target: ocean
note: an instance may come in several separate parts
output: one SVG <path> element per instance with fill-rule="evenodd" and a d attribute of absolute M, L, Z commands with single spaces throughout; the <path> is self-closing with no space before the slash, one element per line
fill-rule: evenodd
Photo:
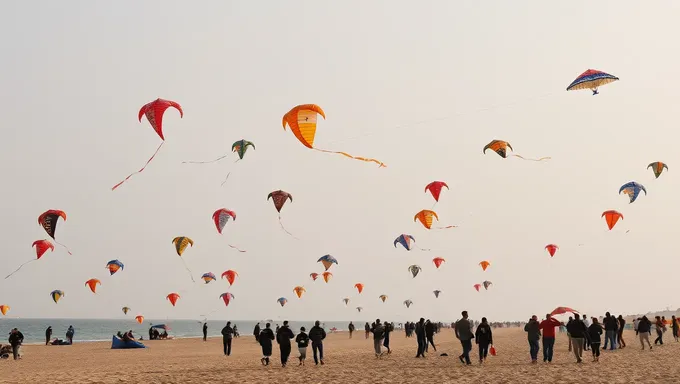
<path fill-rule="evenodd" d="M 66 331 L 71 324 L 75 329 L 74 343 L 79 342 L 108 341 L 119 331 L 124 332 L 131 330 L 136 338 L 142 337 L 147 340 L 150 325 L 165 324 L 170 327 L 168 334 L 177 338 L 202 337 L 202 322 L 195 320 L 159 320 L 145 319 L 142 325 L 133 320 L 74 319 L 23 319 L 1 318 L 0 322 L 0 344 L 5 343 L 7 339 L 1 335 L 8 335 L 11 329 L 17 328 L 24 334 L 24 343 L 45 343 L 45 331 L 48 326 L 52 326 L 53 332 L 52 339 L 56 338 L 65 339 Z M 232 326 L 236 325 L 241 336 L 251 337 L 256 321 L 232 321 Z M 208 320 L 208 337 L 222 336 L 220 332 L 225 325 L 227 321 L 215 320 Z M 346 330 L 350 321 L 331 321 L 322 323 L 327 332 L 334 327 L 340 330 Z M 291 328 L 297 333 L 303 325 L 308 331 L 313 325 L 313 321 L 306 322 L 290 321 Z M 355 322 L 356 330 L 363 330 L 364 324 Z M 273 329 L 277 324 L 282 325 L 282 320 L 271 321 Z M 264 322 L 260 322 L 261 327 L 264 327 Z"/>

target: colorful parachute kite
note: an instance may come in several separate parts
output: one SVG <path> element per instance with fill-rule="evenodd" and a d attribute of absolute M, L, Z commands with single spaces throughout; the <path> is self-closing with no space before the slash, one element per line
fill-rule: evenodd
<path fill-rule="evenodd" d="M 354 288 L 356 288 L 359 294 L 361 294 L 364 288 L 364 284 L 360 283 L 356 283 L 354 286 Z"/>
<path fill-rule="evenodd" d="M 283 225 L 281 221 L 281 210 L 288 199 L 292 204 L 293 200 L 292 195 L 286 192 L 281 190 L 271 192 L 266 199 L 268 200 L 271 198 L 278 213 L 278 217 L 279 221 L 281 227 L 286 233 L 295 238 Z"/>
<path fill-rule="evenodd" d="M 33 242 L 32 246 L 36 248 L 36 253 L 37 259 L 39 259 L 45 254 L 47 250 L 54 251 L 54 246 L 50 241 L 46 240 L 38 240 L 34 242 Z"/>
<path fill-rule="evenodd" d="M 387 300 L 388 296 L 383 294 L 384 295 L 380 295 L 379 297 L 380 301 L 381 299 L 383 303 Z"/>
<path fill-rule="evenodd" d="M 322 275 L 325 282 L 328 283 L 328 282 L 332 276 L 333 276 L 331 272 L 326 272 L 328 271 L 324 272 L 323 271 Z"/>
<path fill-rule="evenodd" d="M 414 279 L 419 273 L 420 273 L 422 269 L 420 266 L 416 265 L 411 265 L 408 269 L 412 274 Z"/>
<path fill-rule="evenodd" d="M 61 298 L 65 296 L 64 292 L 60 290 L 55 290 L 51 292 L 50 295 L 55 303 L 59 303 L 58 302 Z"/>
<path fill-rule="evenodd" d="M 138 116 L 140 122 L 143 115 L 145 115 L 151 126 L 161 139 L 161 143 L 154 153 L 140 170 L 132 173 L 119 183 L 112 187 L 113 191 L 134 175 L 142 172 L 160 150 L 165 141 L 162 126 L 163 115 L 167 108 L 172 107 L 176 108 L 180 113 L 180 118 L 183 118 L 183 112 L 181 107 L 177 102 L 161 99 L 159 99 L 152 101 L 141 107 Z"/>
<path fill-rule="evenodd" d="M 321 115 L 325 119 L 324 111 L 318 106 L 313 104 L 299 105 L 293 108 L 283 116 L 282 123 L 284 129 L 288 126 L 299 141 L 308 148 L 322 152 L 340 154 L 349 158 L 369 162 L 373 162 L 379 165 L 379 167 L 386 167 L 386 165 L 378 160 L 360 157 L 356 157 L 340 151 L 331 151 L 314 148 L 314 142 L 317 124 L 317 115 Z"/>
<path fill-rule="evenodd" d="M 239 156 L 239 160 L 242 160 L 248 148 L 249 147 L 253 147 L 251 148 L 255 149 L 255 145 L 252 142 L 242 139 L 238 141 L 237 141 L 232 144 L 232 152 L 236 152 Z"/>
<path fill-rule="evenodd" d="M 481 261 L 479 264 L 482 268 L 484 271 L 491 265 L 488 261 L 484 260 L 485 261 Z"/>
<path fill-rule="evenodd" d="M 514 151 L 511 145 L 507 141 L 501 140 L 493 140 L 483 148 L 483 153 L 485 153 L 487 149 L 491 149 L 503 158 L 507 158 L 507 147 Z M 550 159 L 550 157 L 543 157 L 536 159 L 530 158 L 526 158 L 520 155 L 516 154 L 512 154 L 511 156 L 519 158 L 523 160 L 536 161 L 541 161 Z"/>
<path fill-rule="evenodd" d="M 421 222 L 426 229 L 431 229 L 434 217 L 438 222 L 439 219 L 435 211 L 429 210 L 422 210 L 414 216 L 414 222 L 417 220 Z M 451 225 L 443 227 L 437 227 L 437 229 L 442 229 L 455 228 L 456 226 Z"/>
<path fill-rule="evenodd" d="M 559 248 L 557 245 L 553 244 L 549 244 L 545 246 L 546 251 L 547 250 L 551 257 L 553 257 L 556 252 Z"/>
<path fill-rule="evenodd" d="M 176 251 L 178 255 L 182 261 L 186 269 L 190 275 L 192 282 L 196 282 L 193 277 L 193 274 L 186 263 L 183 257 L 181 257 L 187 246 L 193 247 L 194 243 L 193 240 L 188 237 L 177 237 L 172 240 L 172 242 L 175 246 Z"/>
<path fill-rule="evenodd" d="M 216 280 L 216 276 L 213 273 L 209 272 L 208 273 L 204 273 L 201 277 L 205 282 L 205 284 L 207 284 L 211 282 Z"/>
<path fill-rule="evenodd" d="M 328 254 L 323 256 L 317 260 L 317 262 L 321 262 L 324 267 L 326 271 L 334 264 L 338 265 L 337 259 L 336 259 L 332 256 Z"/>
<path fill-rule="evenodd" d="M 221 278 L 225 278 L 226 275 L 227 281 L 228 281 L 230 286 L 232 286 L 238 274 L 236 271 L 232 270 L 228 270 L 224 272 L 223 272 L 221 276 Z"/>
<path fill-rule="evenodd" d="M 225 208 L 220 208 L 213 213 L 212 218 L 218 232 L 218 233 L 222 234 L 222 230 L 230 219 L 236 221 L 236 215 L 234 211 L 229 210 Z M 226 244 L 231 248 L 238 250 L 240 252 L 247 252 L 244 250 L 242 250 L 237 247 L 230 244 Z"/>
<path fill-rule="evenodd" d="M 434 181 L 430 183 L 425 187 L 425 192 L 429 191 L 432 195 L 436 202 L 438 202 L 442 188 L 442 187 L 446 187 L 448 191 L 449 187 L 445 182 L 441 181 Z"/>
<path fill-rule="evenodd" d="M 479 292 L 482 285 L 480 284 L 474 284 L 474 288 Z"/>
<path fill-rule="evenodd" d="M 346 305 L 349 303 L 350 299 L 348 298 L 343 298 L 342 300 L 345 304 Z"/>
<path fill-rule="evenodd" d="M 438 268 L 439 268 L 444 261 L 445 263 L 445 259 L 440 257 L 435 257 L 433 260 L 433 262 L 437 269 Z"/>
<path fill-rule="evenodd" d="M 359 313 L 364 309 L 362 307 L 356 307 L 356 308 Z"/>
<path fill-rule="evenodd" d="M 310 273 L 310 276 L 313 280 L 314 281 L 318 278 L 319 274 L 317 273 Z"/>
<path fill-rule="evenodd" d="M 440 293 L 442 292 L 439 290 L 434 290 L 433 292 L 436 298 L 438 298 Z"/>
<path fill-rule="evenodd" d="M 86 286 L 89 286 L 90 290 L 94 293 L 96 293 L 96 288 L 97 284 L 101 285 L 101 281 L 95 278 L 93 278 L 88 280 L 85 283 Z"/>
<path fill-rule="evenodd" d="M 118 260 L 112 260 L 107 263 L 106 267 L 109 271 L 111 276 L 112 275 L 119 271 L 124 269 L 124 264 Z"/>
<path fill-rule="evenodd" d="M 280 297 L 277 301 L 280 305 L 282 307 L 289 301 L 284 297 Z"/>
<path fill-rule="evenodd" d="M 300 299 L 302 295 L 306 291 L 305 288 L 301 286 L 296 286 L 293 290 Z"/>
<path fill-rule="evenodd" d="M 484 285 L 485 290 L 488 290 L 488 287 L 492 285 L 492 282 L 491 282 L 487 280 L 483 282 L 483 287 Z"/>
<path fill-rule="evenodd" d="M 629 204 L 635 201 L 639 195 L 640 191 L 642 191 L 647 194 L 645 187 L 643 185 L 633 181 L 631 181 L 621 186 L 619 190 L 619 194 L 624 193 L 629 196 Z"/>
<path fill-rule="evenodd" d="M 605 217 L 609 230 L 612 230 L 613 228 L 616 224 L 619 219 L 623 220 L 624 218 L 622 214 L 614 210 L 610 210 L 603 212 L 601 217 Z"/>
<path fill-rule="evenodd" d="M 130 311 L 130 308 L 128 307 L 122 307 L 122 310 L 125 315 Z"/>
<path fill-rule="evenodd" d="M 135 319 L 139 324 L 143 324 L 144 318 L 145 317 L 141 315 L 137 315 L 135 318 Z"/>
<path fill-rule="evenodd" d="M 666 164 L 662 162 L 653 162 L 648 165 L 647 169 L 652 168 L 652 169 L 654 173 L 656 179 L 660 176 L 664 169 L 668 170 L 668 168 Z"/>
<path fill-rule="evenodd" d="M 413 303 L 409 298 L 407 301 L 406 299 L 403 303 L 407 308 L 411 308 L 410 307 Z"/>
<path fill-rule="evenodd" d="M 0 312 L 2 315 L 6 315 L 9 310 L 10 310 L 10 306 L 6 305 L 2 304 L 4 305 L 0 305 Z"/>
<path fill-rule="evenodd" d="M 169 293 L 166 297 L 167 300 L 169 300 L 173 307 L 175 306 L 177 301 L 180 297 L 180 295 L 176 293 L 172 292 L 174 293 Z"/>
<path fill-rule="evenodd" d="M 44 229 L 49 236 L 58 244 L 65 248 L 70 255 L 73 255 L 68 248 L 64 245 L 55 240 L 55 235 L 57 223 L 59 218 L 62 218 L 65 222 L 67 217 L 65 212 L 60 210 L 54 210 L 50 209 L 42 213 L 38 218 L 38 222 Z"/>
<path fill-rule="evenodd" d="M 397 244 L 401 244 L 407 251 L 410 251 L 412 247 L 411 246 L 411 242 L 415 242 L 415 240 L 413 236 L 407 234 L 403 234 L 399 236 L 394 240 L 394 247 L 396 248 Z"/>
<path fill-rule="evenodd" d="M 601 71 L 589 69 L 580 75 L 567 87 L 566 91 L 588 89 L 592 90 L 593 95 L 599 94 L 598 89 L 599 87 L 610 83 L 619 80 L 619 78 Z"/>
<path fill-rule="evenodd" d="M 225 304 L 225 306 L 228 306 L 231 300 L 235 298 L 234 295 L 228 292 L 224 293 L 223 292 L 220 296 L 220 300 L 221 298 Z"/>

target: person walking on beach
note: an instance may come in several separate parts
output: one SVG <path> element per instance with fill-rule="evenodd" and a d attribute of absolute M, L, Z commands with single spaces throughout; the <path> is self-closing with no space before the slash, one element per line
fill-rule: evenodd
<path fill-rule="evenodd" d="M 492 330 L 487 321 L 487 317 L 483 317 L 480 324 L 477 327 L 475 333 L 475 341 L 478 345 L 479 351 L 479 363 L 481 364 L 485 362 L 488 354 L 489 345 L 493 345 Z"/>
<path fill-rule="evenodd" d="M 600 352 L 601 337 L 603 330 L 599 323 L 597 318 L 593 318 L 592 323 L 588 328 L 588 333 L 592 351 L 593 358 L 593 362 L 599 362 Z"/>
<path fill-rule="evenodd" d="M 437 351 L 433 339 L 436 328 L 435 324 L 433 323 L 428 319 L 425 324 L 425 331 L 426 337 L 425 352 L 429 352 L 429 345 L 431 344 L 435 352 Z"/>
<path fill-rule="evenodd" d="M 617 337 L 619 348 L 625 348 L 626 344 L 623 338 L 623 334 L 625 327 L 626 322 L 622 315 L 619 315 L 617 319 L 618 324 Z"/>
<path fill-rule="evenodd" d="M 650 320 L 644 315 L 638 322 L 638 326 L 637 333 L 639 336 L 640 341 L 642 346 L 642 350 L 646 349 L 645 348 L 645 341 L 651 350 L 652 348 L 650 341 L 650 337 L 651 329 L 652 325 Z"/>
<path fill-rule="evenodd" d="M 349 336 L 350 340 L 351 339 L 354 331 L 355 331 L 355 327 L 353 323 L 351 321 L 348 326 Z"/>
<path fill-rule="evenodd" d="M 257 323 L 254 328 L 253 334 L 255 338 L 255 341 L 259 343 L 259 339 L 261 332 L 260 325 L 261 324 Z"/>
<path fill-rule="evenodd" d="M 415 326 L 415 332 L 418 346 L 416 358 L 421 357 L 426 357 L 424 355 L 427 343 L 425 331 L 425 327 L 424 318 L 420 318 L 419 322 Z"/>
<path fill-rule="evenodd" d="M 203 325 L 202 329 L 203 335 L 203 340 L 204 342 L 207 341 L 207 331 L 208 329 L 207 322 L 204 322 Z"/>
<path fill-rule="evenodd" d="M 19 350 L 24 339 L 24 335 L 16 328 L 11 330 L 8 340 L 12 348 L 13 356 L 14 360 L 20 359 L 20 355 Z"/>
<path fill-rule="evenodd" d="M 551 317 L 551 314 L 546 314 L 545 319 L 539 325 L 539 329 L 542 333 L 543 362 L 552 362 L 554 349 L 555 339 L 555 327 L 560 327 L 564 325 L 564 324 Z"/>
<path fill-rule="evenodd" d="M 611 316 L 610 312 L 606 312 L 605 317 L 603 320 L 603 323 L 605 331 L 605 339 L 604 343 L 603 350 L 606 350 L 608 343 L 610 346 L 610 350 L 616 349 L 616 341 L 618 326 L 618 322 L 615 317 Z"/>
<path fill-rule="evenodd" d="M 570 333 L 574 354 L 577 360 L 577 363 L 581 363 L 583 350 L 584 340 L 587 330 L 584 323 L 580 319 L 580 315 L 575 313 L 574 315 L 574 319 L 567 327 L 568 332 Z"/>
<path fill-rule="evenodd" d="M 384 323 L 384 332 L 385 336 L 384 338 L 383 345 L 387 350 L 387 354 L 391 354 L 390 343 L 390 333 L 394 331 L 394 326 L 386 321 Z"/>
<path fill-rule="evenodd" d="M 45 332 L 46 344 L 44 345 L 48 345 L 51 339 L 52 333 L 52 327 L 50 326 L 49 325 Z"/>
<path fill-rule="evenodd" d="M 657 343 L 661 345 L 663 345 L 663 333 L 665 330 L 665 323 L 664 325 L 660 317 L 660 316 L 656 316 L 655 327 L 657 335 L 657 337 L 654 342 L 655 346 Z"/>
<path fill-rule="evenodd" d="M 456 338 L 460 340 L 462 346 L 463 352 L 459 357 L 459 359 L 463 364 L 471 365 L 470 357 L 469 354 L 472 348 L 472 341 L 471 341 L 474 337 L 471 330 L 471 324 L 468 318 L 468 312 L 463 310 L 462 315 L 462 319 L 458 320 L 455 324 L 454 330 Z"/>
<path fill-rule="evenodd" d="M 306 355 L 308 345 L 310 340 L 308 336 L 305 332 L 305 327 L 300 327 L 300 333 L 296 337 L 295 341 L 297 345 L 300 356 L 298 357 L 299 361 L 299 365 L 301 366 L 305 365 Z"/>
<path fill-rule="evenodd" d="M 73 339 L 75 332 L 74 327 L 71 325 L 70 325 L 67 330 L 66 334 L 66 338 L 68 341 L 71 346 L 73 343 Z"/>
<path fill-rule="evenodd" d="M 283 326 L 280 327 L 276 335 L 276 340 L 279 345 L 280 350 L 281 360 L 282 367 L 286 367 L 288 359 L 290 355 L 291 351 L 291 339 L 294 339 L 295 335 L 290 329 L 288 325 L 288 321 L 287 320 L 283 322 Z"/>
<path fill-rule="evenodd" d="M 368 339 L 369 337 L 370 332 L 371 328 L 368 322 L 366 322 L 365 325 L 365 338 Z"/>
<path fill-rule="evenodd" d="M 568 327 L 571 322 L 573 321 L 573 317 L 571 316 L 570 316 L 566 325 L 565 328 L 567 330 L 568 344 L 568 351 L 571 352 L 572 350 L 571 336 L 570 335 L 568 331 Z"/>
<path fill-rule="evenodd" d="M 320 322 L 317 320 L 314 326 L 310 329 L 309 336 L 312 343 L 313 357 L 314 357 L 315 365 L 319 364 L 324 365 L 323 350 L 323 341 L 326 337 L 326 333 L 323 327 L 320 326 Z"/>
<path fill-rule="evenodd" d="M 590 340 L 589 333 L 586 333 L 586 336 L 584 340 L 584 351 L 588 351 L 590 347 L 591 342 Z M 587 330 L 589 328 L 591 324 L 589 319 L 586 314 L 582 314 L 581 318 Z"/>
<path fill-rule="evenodd" d="M 537 316 L 533 315 L 525 326 L 523 331 L 527 332 L 527 336 L 530 348 L 530 353 L 532 365 L 533 364 L 537 363 L 539 347 L 539 340 L 541 336 L 540 325 L 537 320 Z"/>
<path fill-rule="evenodd" d="M 675 341 L 678 342 L 680 337 L 680 328 L 678 322 L 678 321 L 674 315 L 673 315 L 671 319 L 672 323 L 671 327 Z"/>
<path fill-rule="evenodd" d="M 376 319 L 375 324 L 374 322 L 371 331 L 373 334 L 374 350 L 376 358 L 380 358 L 382 355 L 381 347 L 383 340 L 385 336 L 385 329 L 381 323 L 380 319 Z"/>
<path fill-rule="evenodd" d="M 223 337 L 223 345 L 224 355 L 226 356 L 230 356 L 231 352 L 232 342 L 234 332 L 232 327 L 231 326 L 231 322 L 227 322 L 225 327 L 222 329 L 221 333 Z"/>
<path fill-rule="evenodd" d="M 274 333 L 271 328 L 271 324 L 266 322 L 265 329 L 261 331 L 258 337 L 259 344 L 261 345 L 263 357 L 262 356 L 261 363 L 264 365 L 268 366 L 270 362 L 270 358 L 272 354 L 272 342 L 275 338 Z"/>

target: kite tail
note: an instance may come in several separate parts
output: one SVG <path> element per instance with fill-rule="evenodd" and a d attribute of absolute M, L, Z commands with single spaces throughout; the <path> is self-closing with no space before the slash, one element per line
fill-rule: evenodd
<path fill-rule="evenodd" d="M 134 175 L 143 172 L 146 167 L 153 159 L 159 151 L 165 142 L 163 141 L 156 150 L 153 155 L 152 155 L 141 169 L 128 175 L 126 178 L 114 186 L 112 187 L 112 191 L 119 187 L 121 185 L 129 179 Z"/>
<path fill-rule="evenodd" d="M 279 216 L 279 223 L 284 232 L 285 232 L 292 237 L 297 240 L 301 240 L 300 239 L 296 237 L 291 233 L 284 227 L 282 222 L 281 219 L 280 214 Z"/>
<path fill-rule="evenodd" d="M 530 158 L 526 158 L 520 155 L 516 154 L 512 154 L 511 156 L 517 157 L 523 160 L 539 162 L 544 160 L 548 160 L 552 158 L 550 157 L 543 157 L 536 159 Z"/>
<path fill-rule="evenodd" d="M 239 252 L 244 253 L 247 251 L 243 250 L 242 250 L 239 248 L 230 244 L 227 244 L 230 248 L 235 249 Z"/>
<path fill-rule="evenodd" d="M 445 229 L 456 228 L 459 226 L 454 225 L 450 225 L 448 226 L 440 227 L 436 227 L 436 229 Z"/>
<path fill-rule="evenodd" d="M 232 172 L 229 172 L 222 183 L 221 182 L 221 186 L 225 186 L 224 185 L 227 181 L 231 173 Z"/>
<path fill-rule="evenodd" d="M 428 252 L 432 250 L 430 249 L 425 249 L 418 247 L 420 246 L 414 245 L 415 247 L 421 251 L 428 251 Z"/>
<path fill-rule="evenodd" d="M 67 251 L 69 255 L 73 255 L 72 254 L 68 247 L 61 243 L 55 240 L 55 243 L 61 246 Z"/>
<path fill-rule="evenodd" d="M 182 261 L 184 265 L 186 270 L 189 272 L 190 276 L 191 279 L 194 284 L 195 282 L 195 281 L 193 277 L 193 273 L 191 271 L 188 267 L 185 261 L 184 260 L 183 258 Z"/>
<path fill-rule="evenodd" d="M 5 279 L 9 278 L 11 276 L 15 273 L 17 272 L 25 265 L 38 259 L 32 259 L 20 265 L 16 270 L 5 277 Z"/>
<path fill-rule="evenodd" d="M 205 164 L 217 162 L 229 156 L 229 153 L 226 154 L 220 157 L 210 161 L 183 161 L 182 164 Z"/>
<path fill-rule="evenodd" d="M 327 153 L 340 154 L 346 157 L 357 160 L 368 162 L 373 162 L 379 165 L 379 168 L 386 167 L 387 167 L 384 163 L 376 159 L 353 156 L 345 152 L 324 150 L 316 148 L 312 148 L 314 149 L 321 152 Z"/>

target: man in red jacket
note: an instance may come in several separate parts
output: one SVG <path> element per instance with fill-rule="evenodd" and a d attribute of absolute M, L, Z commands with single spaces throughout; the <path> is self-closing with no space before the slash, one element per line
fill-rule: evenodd
<path fill-rule="evenodd" d="M 540 330 L 542 331 L 543 359 L 544 362 L 551 362 L 553 357 L 553 352 L 555 341 L 555 328 L 564 324 L 562 323 L 553 318 L 552 318 L 550 314 L 546 314 L 546 318 L 539 325 Z"/>

